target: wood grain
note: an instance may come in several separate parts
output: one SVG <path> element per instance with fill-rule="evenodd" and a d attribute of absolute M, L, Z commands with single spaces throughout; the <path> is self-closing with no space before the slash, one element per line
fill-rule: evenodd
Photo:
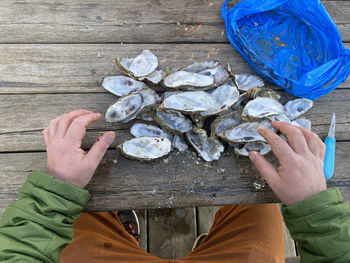
<path fill-rule="evenodd" d="M 83 0 L 69 1 L 70 0 L 45 1 L 35 0 L 31 1 L 11 0 L 2 0 L 0 4 L 1 15 L 0 20 L 0 30 L 1 34 L 0 43 L 113 43 L 120 42 L 145 43 L 198 42 L 227 42 L 224 31 L 224 23 L 221 17 L 220 11 L 223 1 L 197 0 L 172 1 L 168 0 L 146 0 L 142 1 L 132 0 L 128 1 L 114 0 L 87 1 Z M 350 3 L 346 1 L 322 1 L 325 7 L 338 26 L 342 34 L 344 41 L 350 41 Z"/>
<path fill-rule="evenodd" d="M 138 44 L 98 44 L 52 45 L 4 44 L 0 46 L 0 93 L 10 94 L 19 93 L 79 93 L 92 92 L 105 93 L 106 91 L 102 88 L 100 83 L 104 77 L 108 76 L 121 74 L 116 68 L 113 63 L 114 57 L 131 57 L 135 56 L 145 49 L 150 49 L 159 57 L 160 68 L 170 67 L 175 68 L 183 67 L 196 61 L 201 61 L 211 59 L 215 59 L 220 61 L 225 65 L 229 62 L 234 73 L 255 73 L 245 61 L 234 49 L 230 44 L 148 44 L 144 45 Z M 341 88 L 350 88 L 350 79 L 340 87 Z M 33 105 L 38 104 L 32 100 Z M 350 49 L 350 44 L 345 45 Z"/>
<path fill-rule="evenodd" d="M 88 187 L 92 196 L 86 207 L 86 211 L 102 211 L 111 210 L 183 207 L 206 206 L 215 206 L 233 204 L 266 203 L 279 201 L 274 195 L 247 158 L 237 157 L 231 152 L 210 166 L 206 165 L 194 155 L 189 152 L 182 154 L 170 154 L 166 159 L 145 163 L 126 159 L 114 150 L 110 150 L 101 163 Z M 11 201 L 16 200 L 18 191 L 31 170 L 44 170 L 46 162 L 46 153 L 10 153 L 0 155 L 0 215 Z M 348 158 L 350 151 L 350 142 L 338 142 L 336 149 L 335 175 L 328 183 L 329 187 L 336 186 L 340 188 L 346 200 L 350 200 L 350 165 Z M 262 184 L 262 190 L 255 189 L 254 182 Z M 112 160 L 118 160 L 115 165 Z M 270 154 L 269 159 L 273 160 Z"/>
<path fill-rule="evenodd" d="M 149 220 L 148 224 L 149 230 L 149 252 L 154 255 L 164 259 L 172 259 L 184 257 L 191 251 L 192 245 L 197 236 L 196 229 L 196 219 L 195 208 L 178 208 L 176 209 L 165 209 L 149 210 Z"/>

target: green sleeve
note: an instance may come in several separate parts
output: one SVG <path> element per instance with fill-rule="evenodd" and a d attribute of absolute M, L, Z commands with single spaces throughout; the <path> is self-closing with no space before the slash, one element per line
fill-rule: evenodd
<path fill-rule="evenodd" d="M 73 239 L 73 223 L 82 211 L 84 206 L 90 198 L 88 191 L 78 187 L 56 179 L 51 176 L 39 171 L 33 171 L 19 192 L 19 200 L 10 204 L 0 220 L 0 262 L 59 262 L 60 254 L 64 247 L 68 245 Z"/>
<path fill-rule="evenodd" d="M 301 258 L 301 262 L 313 263 L 332 262 L 336 263 L 343 262 L 350 262 L 350 207 L 348 203 L 344 202 L 342 195 L 338 188 L 332 188 L 314 196 L 292 205 L 288 206 L 283 205 L 282 208 L 284 219 L 293 239 L 297 242 Z"/>

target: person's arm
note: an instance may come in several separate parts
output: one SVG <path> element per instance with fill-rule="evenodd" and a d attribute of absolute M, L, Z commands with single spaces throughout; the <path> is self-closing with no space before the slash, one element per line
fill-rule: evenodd
<path fill-rule="evenodd" d="M 90 180 L 98 165 L 115 136 L 113 132 L 107 132 L 97 141 L 88 153 L 81 149 L 81 143 L 86 131 L 86 127 L 101 117 L 100 113 L 93 113 L 89 111 L 80 110 L 65 114 L 51 121 L 43 133 L 47 149 L 47 173 L 36 171 L 32 172 L 19 192 L 19 200 L 11 204 L 4 213 L 0 221 L 0 262 L 59 262 L 61 251 L 73 240 L 73 223 L 82 211 L 90 196 L 87 190 L 83 189 Z"/>
<path fill-rule="evenodd" d="M 350 205 L 344 201 L 340 192 L 337 188 L 327 189 L 323 168 L 323 162 L 325 154 L 325 146 L 316 134 L 308 130 L 280 122 L 273 122 L 272 126 L 287 136 L 288 143 L 271 131 L 264 128 L 259 128 L 259 132 L 271 145 L 273 152 L 281 165 L 276 169 L 262 156 L 256 152 L 251 152 L 249 156 L 260 173 L 283 203 L 282 212 L 287 226 L 293 239 L 297 241 L 302 262 L 312 263 L 331 262 L 350 262 Z"/>

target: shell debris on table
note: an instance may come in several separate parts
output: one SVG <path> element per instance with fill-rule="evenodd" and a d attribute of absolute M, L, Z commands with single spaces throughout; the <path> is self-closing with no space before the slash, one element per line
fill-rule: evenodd
<path fill-rule="evenodd" d="M 109 107 L 105 114 L 106 121 L 112 124 L 126 123 L 131 121 L 135 122 L 130 132 L 135 138 L 124 142 L 118 146 L 122 154 L 128 158 L 147 161 L 163 157 L 173 150 L 183 152 L 190 148 L 194 149 L 204 161 L 209 162 L 218 160 L 226 148 L 232 147 L 234 153 L 240 156 L 248 156 L 250 151 L 256 151 L 263 155 L 271 151 L 271 147 L 257 131 L 259 125 L 275 131 L 270 124 L 273 121 L 281 121 L 311 130 L 311 121 L 300 117 L 313 106 L 313 101 L 306 99 L 294 99 L 283 105 L 279 102 L 281 95 L 274 90 L 264 87 L 264 81 L 256 75 L 232 73 L 230 65 L 225 68 L 221 62 L 213 60 L 193 63 L 178 70 L 166 68 L 159 69 L 158 59 L 150 50 L 144 50 L 134 58 L 117 58 L 115 62 L 124 75 L 106 77 L 102 83 L 103 88 L 117 96 L 116 102 Z M 148 124 L 139 122 L 143 120 Z"/>

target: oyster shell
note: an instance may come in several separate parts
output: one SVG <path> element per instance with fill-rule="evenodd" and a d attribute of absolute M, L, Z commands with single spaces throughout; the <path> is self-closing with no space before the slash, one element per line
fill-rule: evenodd
<path fill-rule="evenodd" d="M 138 93 L 141 95 L 143 103 L 142 106 L 143 111 L 146 109 L 148 109 L 153 106 L 160 103 L 161 99 L 155 91 L 149 88 L 145 88 L 141 90 Z"/>
<path fill-rule="evenodd" d="M 282 104 L 281 104 L 277 101 L 273 99 L 261 97 L 259 97 L 255 99 L 248 102 L 244 108 L 242 114 L 242 118 L 245 119 L 252 119 L 268 117 L 270 116 L 282 114 L 284 113 L 284 109 Z"/>
<path fill-rule="evenodd" d="M 266 141 L 258 132 L 258 127 L 261 126 L 260 123 L 256 122 L 249 122 L 247 123 L 243 123 L 231 129 L 221 132 L 219 135 L 222 139 L 229 142 L 238 143 L 244 143 L 258 141 L 266 142 Z"/>
<path fill-rule="evenodd" d="M 165 77 L 164 81 L 164 85 L 167 87 L 171 88 L 184 89 L 188 88 L 188 86 L 195 87 L 203 89 L 210 89 L 212 84 L 214 84 L 215 80 L 212 76 L 208 76 L 196 73 L 184 71 L 177 71 Z"/>
<path fill-rule="evenodd" d="M 194 128 L 193 130 L 187 133 L 186 134 L 187 139 L 188 141 L 194 148 L 197 152 L 205 161 L 210 162 L 214 160 L 218 160 L 220 158 L 220 154 L 224 151 L 224 147 L 217 139 L 213 138 L 208 138 L 206 131 L 202 129 Z"/>
<path fill-rule="evenodd" d="M 154 114 L 153 118 L 162 128 L 170 132 L 177 133 L 183 133 L 188 132 L 193 129 L 192 128 L 192 122 L 186 118 L 185 117 L 184 115 L 179 112 L 173 111 L 161 111 L 157 110 Z"/>
<path fill-rule="evenodd" d="M 218 87 L 213 91 L 210 93 L 213 97 L 217 103 L 218 104 L 213 104 L 211 108 L 207 111 L 203 112 L 200 113 L 201 116 L 208 116 L 212 115 L 217 114 L 226 110 L 239 100 L 239 93 L 237 89 L 232 81 L 228 81 L 228 82 Z"/>
<path fill-rule="evenodd" d="M 155 71 L 151 73 L 145 77 L 146 79 L 147 80 L 153 83 L 154 84 L 158 84 L 162 79 L 162 71 L 155 70 Z"/>
<path fill-rule="evenodd" d="M 188 145 L 184 137 L 177 135 L 176 134 L 173 138 L 172 143 L 173 148 L 177 149 L 178 151 L 183 152 L 187 150 L 188 149 Z"/>
<path fill-rule="evenodd" d="M 222 132 L 233 128 L 234 127 L 240 124 L 242 120 L 241 118 L 241 114 L 238 112 L 230 112 L 219 116 L 212 122 L 210 126 L 211 130 L 211 135 L 212 137 L 217 136 Z"/>
<path fill-rule="evenodd" d="M 128 158 L 140 160 L 153 160 L 164 156 L 168 154 L 171 150 L 171 143 L 169 139 L 162 137 L 138 137 L 124 142 L 124 143 L 118 146 L 122 154 Z"/>
<path fill-rule="evenodd" d="M 285 122 L 289 124 L 292 124 L 292 121 L 284 114 L 278 114 L 280 115 L 276 115 L 267 117 L 270 121 L 276 121 Z"/>
<path fill-rule="evenodd" d="M 134 115 L 138 112 L 142 105 L 143 100 L 142 99 L 141 95 L 137 94 L 131 94 L 120 98 L 112 105 L 108 108 L 106 113 L 105 116 L 107 122 L 118 123 L 122 122 L 126 122 L 132 119 Z"/>
<path fill-rule="evenodd" d="M 243 74 L 236 74 L 235 77 L 235 83 L 239 91 L 244 92 L 248 91 L 250 89 L 257 87 L 263 87 L 264 85 L 264 83 L 262 79 L 255 75 Z"/>
<path fill-rule="evenodd" d="M 183 69 L 182 70 L 184 71 L 197 73 L 202 75 L 211 76 L 215 79 L 215 84 L 211 86 L 213 88 L 218 86 L 226 82 L 229 77 L 229 75 L 223 65 L 217 61 L 206 61 L 202 62 L 196 63 L 190 65 Z"/>
<path fill-rule="evenodd" d="M 294 120 L 296 119 L 300 116 L 307 112 L 313 105 L 313 101 L 305 98 L 302 98 L 298 99 L 292 100 L 285 104 L 284 107 L 287 116 L 290 120 Z"/>
<path fill-rule="evenodd" d="M 145 112 L 141 114 L 138 118 L 144 121 L 153 121 L 153 119 L 150 113 L 149 112 Z"/>
<path fill-rule="evenodd" d="M 107 111 L 105 115 L 107 122 L 118 123 L 123 122 L 127 122 L 136 118 L 137 116 L 160 102 L 160 97 L 152 90 L 148 88 L 144 88 L 137 93 L 133 93 L 122 97 L 117 100 L 117 102 L 110 106 Z"/>
<path fill-rule="evenodd" d="M 154 72 L 158 66 L 158 60 L 157 58 L 151 51 L 147 50 L 143 50 L 143 52 L 134 59 L 131 64 L 129 68 L 129 72 L 135 77 L 145 77 L 150 74 Z"/>
<path fill-rule="evenodd" d="M 281 97 L 279 93 L 278 92 L 268 88 L 262 87 L 256 87 L 250 89 L 241 96 L 244 96 L 244 100 L 247 101 L 252 100 L 258 97 L 264 97 L 273 99 L 279 101 Z"/>
<path fill-rule="evenodd" d="M 248 156 L 250 151 L 255 151 L 261 154 L 262 155 L 264 155 L 270 152 L 271 151 L 271 147 L 269 144 L 262 142 L 249 142 L 251 143 L 247 143 L 241 148 L 236 147 L 235 146 L 234 151 L 237 155 L 246 156 Z"/>
<path fill-rule="evenodd" d="M 299 118 L 291 122 L 291 124 L 297 126 L 305 128 L 309 130 L 311 130 L 311 121 L 307 119 L 301 118 Z"/>
<path fill-rule="evenodd" d="M 131 64 L 134 59 L 135 58 L 117 58 L 116 60 L 115 58 L 115 63 L 122 72 L 127 75 L 132 76 L 130 73 L 129 69 L 130 69 Z"/>
<path fill-rule="evenodd" d="M 104 78 L 102 85 L 105 89 L 114 94 L 117 96 L 124 96 L 129 94 L 132 92 L 138 91 L 144 88 L 147 88 L 145 84 L 141 82 L 125 76 L 112 76 Z"/>
<path fill-rule="evenodd" d="M 204 91 L 191 91 L 187 92 L 183 92 L 167 97 L 160 106 L 159 109 L 174 110 L 183 112 L 190 113 L 202 112 L 210 110 L 214 107 L 219 107 L 218 104 L 212 96 L 208 93 Z"/>
<path fill-rule="evenodd" d="M 173 135 L 170 134 L 163 131 L 162 129 L 152 125 L 149 125 L 141 123 L 136 123 L 131 127 L 130 132 L 134 137 L 146 137 L 144 136 L 151 137 L 164 137 L 170 139 L 168 140 L 172 140 Z"/>

